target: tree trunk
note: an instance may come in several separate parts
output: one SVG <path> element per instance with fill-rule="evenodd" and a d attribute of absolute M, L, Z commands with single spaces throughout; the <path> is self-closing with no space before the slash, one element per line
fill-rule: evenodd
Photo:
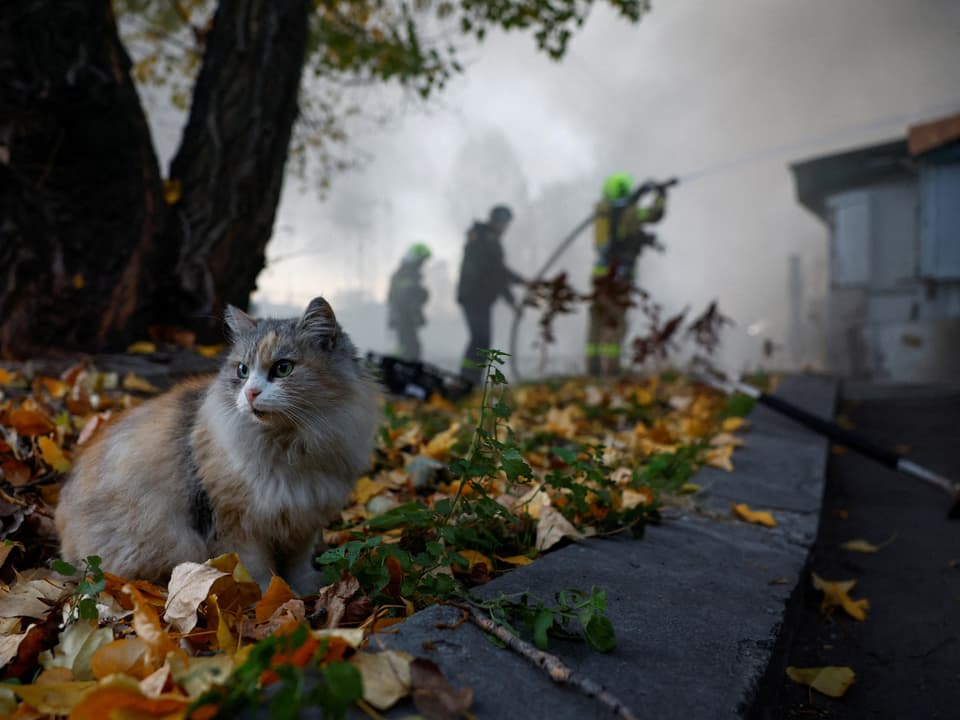
<path fill-rule="evenodd" d="M 292 129 L 297 115 L 297 102 L 311 7 L 309 0 L 221 0 L 209 35 L 202 68 L 195 87 L 188 124 L 181 145 L 171 165 L 170 179 L 181 182 L 182 194 L 166 227 L 165 247 L 178 249 L 172 292 L 180 301 L 169 308 L 175 321 L 191 320 L 192 327 L 208 334 L 220 332 L 222 312 L 228 302 L 245 310 L 265 262 L 265 249 L 272 232 Z"/>
<path fill-rule="evenodd" d="M 22 0 L 0 3 L 0 163 L 0 357 L 22 357 L 51 348 L 95 350 L 124 345 L 145 322 L 144 310 L 153 288 L 153 274 L 164 212 L 161 178 L 145 117 L 129 74 L 130 61 L 119 38 L 109 0 Z"/>

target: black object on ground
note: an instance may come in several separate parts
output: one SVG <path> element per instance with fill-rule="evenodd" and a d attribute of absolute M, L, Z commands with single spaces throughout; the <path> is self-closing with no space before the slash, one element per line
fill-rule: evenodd
<path fill-rule="evenodd" d="M 734 381 L 715 381 L 702 376 L 703 381 L 726 392 L 736 391 L 749 396 L 761 403 L 842 445 L 884 465 L 920 480 L 945 492 L 951 497 L 951 505 L 948 511 L 948 519 L 960 519 L 960 484 L 950 480 L 863 434 L 855 432 L 805 410 L 781 398 L 763 392 L 750 384 Z"/>
<path fill-rule="evenodd" d="M 366 357 L 368 365 L 372 368 L 390 393 L 425 400 L 435 393 L 447 399 L 455 400 L 465 396 L 473 389 L 473 383 L 463 377 L 446 371 L 424 362 L 406 360 L 399 357 L 368 352 Z"/>

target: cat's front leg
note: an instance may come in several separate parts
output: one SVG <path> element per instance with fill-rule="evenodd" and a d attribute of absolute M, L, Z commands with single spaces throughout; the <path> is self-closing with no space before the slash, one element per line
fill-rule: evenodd
<path fill-rule="evenodd" d="M 272 557 L 261 544 L 249 541 L 233 549 L 238 555 L 242 564 L 261 588 L 265 592 L 275 571 Z"/>
<path fill-rule="evenodd" d="M 292 589 L 301 596 L 314 594 L 324 585 L 322 573 L 313 567 L 313 558 L 328 548 L 318 539 L 314 542 L 309 543 L 299 549 L 291 556 L 287 566 L 286 578 Z"/>

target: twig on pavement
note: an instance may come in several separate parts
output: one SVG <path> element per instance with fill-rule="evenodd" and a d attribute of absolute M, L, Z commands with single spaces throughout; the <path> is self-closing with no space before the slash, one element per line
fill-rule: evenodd
<path fill-rule="evenodd" d="M 594 698 L 624 720 L 638 720 L 636 715 L 620 700 L 592 679 L 578 675 L 557 656 L 543 651 L 514 635 L 505 627 L 484 616 L 474 607 L 459 603 L 448 603 L 463 611 L 473 623 L 502 642 L 515 652 L 545 672 L 553 682 L 571 686 L 588 697 Z"/>

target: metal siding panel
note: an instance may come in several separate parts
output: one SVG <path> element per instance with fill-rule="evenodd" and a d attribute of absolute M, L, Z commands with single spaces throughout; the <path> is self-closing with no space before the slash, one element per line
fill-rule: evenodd
<path fill-rule="evenodd" d="M 916 182 L 877 186 L 871 190 L 871 227 L 872 231 L 870 255 L 871 265 L 870 285 L 872 291 L 898 291 L 917 283 L 917 262 L 919 242 L 917 224 L 918 193 Z"/>
<path fill-rule="evenodd" d="M 923 164 L 921 171 L 921 226 L 920 230 L 921 244 L 920 263 L 922 276 L 934 279 L 960 279 L 960 165 L 939 165 Z"/>
<path fill-rule="evenodd" d="M 831 255 L 831 284 L 836 287 L 853 287 L 866 285 L 869 281 L 870 267 L 870 232 L 871 228 L 870 205 L 870 198 L 867 192 L 861 191 L 841 193 L 829 199 L 832 222 Z"/>

